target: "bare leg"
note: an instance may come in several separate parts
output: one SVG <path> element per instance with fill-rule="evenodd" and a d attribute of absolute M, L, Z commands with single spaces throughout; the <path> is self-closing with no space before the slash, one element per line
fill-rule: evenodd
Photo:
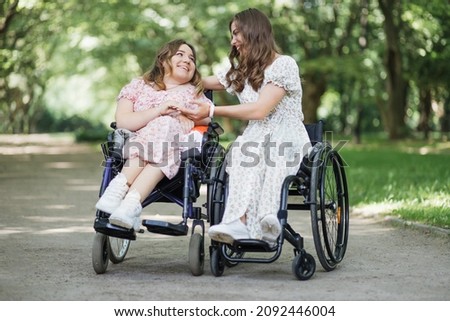
<path fill-rule="evenodd" d="M 145 199 L 156 186 L 164 177 L 164 174 L 160 168 L 152 164 L 147 164 L 140 172 L 137 176 L 133 181 L 130 187 L 130 191 L 134 189 L 140 194 L 141 198 L 141 203 Z"/>
<path fill-rule="evenodd" d="M 137 157 L 136 157 L 132 159 L 128 159 L 124 165 L 121 172 L 126 177 L 128 185 L 130 186 L 143 170 L 148 163 L 142 160 Z"/>

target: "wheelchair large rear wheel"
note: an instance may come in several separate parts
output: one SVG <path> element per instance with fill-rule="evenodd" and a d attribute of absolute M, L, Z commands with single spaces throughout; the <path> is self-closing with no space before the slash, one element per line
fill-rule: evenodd
<path fill-rule="evenodd" d="M 349 208 L 347 182 L 342 159 L 339 155 L 329 144 L 325 144 L 323 149 L 315 155 L 311 178 L 311 186 L 310 190 L 312 231 L 317 255 L 321 264 L 326 271 L 334 270 L 337 265 L 344 257 L 347 247 L 349 224 Z"/>
<path fill-rule="evenodd" d="M 108 237 L 108 241 L 109 259 L 111 262 L 115 264 L 120 263 L 124 260 L 129 248 L 130 244 L 131 241 L 129 239 L 117 238 L 109 236 Z"/>
<path fill-rule="evenodd" d="M 210 221 L 210 225 L 215 225 L 220 223 L 222 219 L 225 209 L 226 203 L 228 196 L 228 183 L 229 177 L 226 171 L 227 162 L 225 158 L 216 173 L 214 186 L 209 197 L 208 202 L 211 207 Z"/>
<path fill-rule="evenodd" d="M 220 176 L 221 166 L 224 159 L 223 156 L 224 152 L 223 147 L 219 145 L 216 147 L 215 152 L 213 158 L 210 162 L 210 167 L 208 173 L 208 179 L 209 181 L 207 185 L 207 201 L 206 205 L 207 213 L 207 220 L 209 223 L 213 222 L 213 224 L 217 224 L 217 221 L 214 221 L 213 213 L 215 212 L 213 198 L 214 200 L 214 196 L 216 189 L 217 183 L 216 179 Z"/>
<path fill-rule="evenodd" d="M 229 191 L 228 188 L 229 177 L 226 171 L 227 162 L 225 157 L 222 163 L 216 174 L 214 187 L 211 194 L 208 199 L 208 203 L 211 204 L 210 224 L 213 225 L 219 224 L 221 221 L 224 213 Z M 244 255 L 244 253 L 235 251 L 228 247 L 227 246 L 226 251 L 229 256 L 232 257 L 242 258 Z M 232 267 L 236 266 L 239 262 L 231 262 L 223 257 L 222 259 L 224 264 L 228 267 Z"/>

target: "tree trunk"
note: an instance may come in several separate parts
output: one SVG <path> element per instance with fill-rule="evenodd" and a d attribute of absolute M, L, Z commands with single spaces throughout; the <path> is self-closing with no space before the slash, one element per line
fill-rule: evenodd
<path fill-rule="evenodd" d="M 379 0 L 379 6 L 385 18 L 384 23 L 384 29 L 386 36 L 386 48 L 384 62 L 387 74 L 386 85 L 386 89 L 388 96 L 385 108 L 385 112 L 384 122 L 385 127 L 390 139 L 397 139 L 405 136 L 406 132 L 406 125 L 405 121 L 407 98 L 408 82 L 404 79 L 403 72 L 403 64 L 399 38 L 401 27 L 401 14 L 400 9 L 401 3 L 397 0 Z"/>
<path fill-rule="evenodd" d="M 353 130 L 353 142 L 358 145 L 361 144 L 362 140 L 361 136 L 362 134 L 362 128 L 363 112 L 363 108 L 359 102 L 357 106 L 357 107 L 355 124 Z"/>
<path fill-rule="evenodd" d="M 314 75 L 305 74 L 303 77 L 303 81 L 302 88 L 303 86 L 302 108 L 304 116 L 304 123 L 307 124 L 314 123 L 318 121 L 317 115 L 317 111 L 320 105 L 322 95 L 325 93 L 327 86 L 325 79 L 322 77 L 319 78 Z"/>
<path fill-rule="evenodd" d="M 432 96 L 430 88 L 420 88 L 419 96 L 420 98 L 419 108 L 420 112 L 420 117 L 419 122 L 417 128 L 419 131 L 423 132 L 425 140 L 429 138 L 429 134 L 431 129 L 430 124 L 430 119 L 432 108 Z"/>
<path fill-rule="evenodd" d="M 441 133 L 443 138 L 447 137 L 448 133 L 450 133 L 450 95 L 447 95 L 446 100 L 445 98 L 444 103 L 443 114 L 440 121 L 441 129 Z"/>

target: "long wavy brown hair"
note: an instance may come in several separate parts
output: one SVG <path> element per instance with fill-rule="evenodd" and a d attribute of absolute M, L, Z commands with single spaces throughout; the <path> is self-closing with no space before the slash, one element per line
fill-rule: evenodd
<path fill-rule="evenodd" d="M 238 93 L 243 91 L 246 79 L 256 92 L 263 83 L 264 77 L 264 70 L 272 63 L 276 55 L 281 52 L 275 41 L 271 24 L 267 16 L 258 9 L 250 8 L 236 14 L 229 24 L 230 33 L 233 21 L 243 37 L 243 49 L 240 54 L 233 45 L 229 57 L 231 67 L 225 76 L 228 82 Z"/>
<path fill-rule="evenodd" d="M 195 66 L 195 71 L 193 77 L 189 83 L 196 87 L 195 91 L 198 96 L 203 92 L 203 88 L 201 76 L 197 68 L 196 63 L 196 52 L 194 47 L 190 44 L 184 40 L 180 39 L 176 39 L 169 42 L 164 45 L 158 52 L 151 69 L 144 73 L 143 78 L 146 83 L 151 86 L 155 86 L 159 90 L 166 90 L 166 86 L 163 80 L 166 73 L 172 73 L 172 69 L 171 58 L 176 54 L 180 47 L 184 44 L 190 47 L 193 53 Z M 169 67 L 169 70 L 165 70 L 164 65 L 165 61 Z"/>

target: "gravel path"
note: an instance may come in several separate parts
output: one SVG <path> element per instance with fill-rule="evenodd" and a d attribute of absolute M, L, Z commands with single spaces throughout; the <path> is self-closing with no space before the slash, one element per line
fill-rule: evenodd
<path fill-rule="evenodd" d="M 281 258 L 271 264 L 241 264 L 231 269 L 226 269 L 223 277 L 214 277 L 209 270 L 209 254 L 206 258 L 204 275 L 197 277 L 191 276 L 187 261 L 189 237 L 172 237 L 146 233 L 138 235 L 137 241 L 132 242 L 127 258 L 123 263 L 109 266 L 106 274 L 96 275 L 92 267 L 91 250 L 94 235 L 93 222 L 95 213 L 94 208 L 102 173 L 102 155 L 97 147 L 76 144 L 64 137 L 50 140 L 44 135 L 34 135 L 24 140 L 19 136 L 0 136 L 0 243 L 0 300 L 9 301 L 40 300 L 75 300 L 90 301 L 129 300 L 136 301 L 167 300 L 275 300 L 298 301 L 334 300 L 419 301 L 450 301 L 450 239 L 448 231 L 427 230 L 388 224 L 374 216 L 351 213 L 349 244 L 344 261 L 333 272 L 324 272 L 319 263 L 314 277 L 307 281 L 297 281 L 291 271 L 293 255 L 291 245 L 285 245 Z M 290 223 L 305 236 L 305 249 L 315 257 L 308 212 L 290 214 Z M 143 218 L 154 218 L 158 213 L 160 218 L 178 222 L 182 211 L 176 206 L 155 204 L 144 209 Z"/>

